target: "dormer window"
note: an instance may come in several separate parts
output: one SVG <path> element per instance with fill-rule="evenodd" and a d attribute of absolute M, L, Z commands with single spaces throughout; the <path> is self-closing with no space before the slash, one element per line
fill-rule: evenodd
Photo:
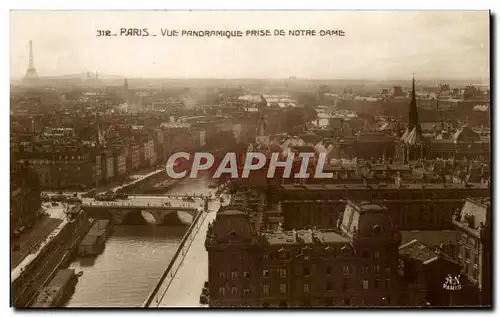
<path fill-rule="evenodd" d="M 282 251 L 278 251 L 279 253 L 279 259 L 281 260 L 285 260 L 286 258 L 286 254 L 287 253 L 283 252 L 283 249 L 279 249 Z"/>

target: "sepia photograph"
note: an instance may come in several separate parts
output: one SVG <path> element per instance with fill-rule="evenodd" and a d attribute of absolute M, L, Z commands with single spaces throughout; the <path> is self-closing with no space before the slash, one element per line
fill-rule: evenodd
<path fill-rule="evenodd" d="M 70 308 L 406 308 L 492 308 L 492 185 L 490 53 L 491 11 L 143 11 L 11 10 L 9 14 L 10 128 L 10 306 L 17 309 Z"/>

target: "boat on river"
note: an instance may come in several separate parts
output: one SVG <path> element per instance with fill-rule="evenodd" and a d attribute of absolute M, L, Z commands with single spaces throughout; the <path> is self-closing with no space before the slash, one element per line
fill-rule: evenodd
<path fill-rule="evenodd" d="M 56 275 L 48 285 L 42 289 L 35 300 L 34 304 L 30 307 L 38 308 L 59 307 L 64 307 L 65 303 L 71 297 L 74 292 L 75 287 L 78 281 L 78 277 L 82 275 L 82 272 L 76 273 L 74 269 L 65 269 L 59 270 Z"/>

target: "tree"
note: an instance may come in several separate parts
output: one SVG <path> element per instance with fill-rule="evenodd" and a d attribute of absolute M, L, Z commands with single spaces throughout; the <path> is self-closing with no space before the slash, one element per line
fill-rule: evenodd
<path fill-rule="evenodd" d="M 285 111 L 283 116 L 285 132 L 290 133 L 294 133 L 303 128 L 306 123 L 316 120 L 317 116 L 316 112 L 313 108 L 309 107 L 303 108 L 291 108 Z"/>
<path fill-rule="evenodd" d="M 318 97 L 316 94 L 312 93 L 300 93 L 293 97 L 297 102 L 299 105 L 303 105 L 305 108 L 309 107 L 313 107 L 313 108 L 318 105 Z"/>

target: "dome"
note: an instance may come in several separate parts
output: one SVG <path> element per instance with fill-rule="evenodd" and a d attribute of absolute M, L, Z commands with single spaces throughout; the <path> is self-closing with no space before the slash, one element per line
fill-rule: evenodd
<path fill-rule="evenodd" d="M 370 208 L 368 211 L 360 215 L 358 223 L 358 235 L 365 237 L 374 237 L 378 235 L 388 234 L 386 233 L 392 232 L 393 228 L 391 220 L 388 214 L 385 212 L 386 208 L 376 205 L 370 205 L 366 206 L 363 206 L 363 208 Z"/>
<path fill-rule="evenodd" d="M 392 238 L 394 232 L 394 228 L 386 207 L 372 202 L 349 202 L 343 215 L 342 224 L 341 226 L 343 231 L 354 240 L 358 238 L 376 239 L 378 237 Z"/>

